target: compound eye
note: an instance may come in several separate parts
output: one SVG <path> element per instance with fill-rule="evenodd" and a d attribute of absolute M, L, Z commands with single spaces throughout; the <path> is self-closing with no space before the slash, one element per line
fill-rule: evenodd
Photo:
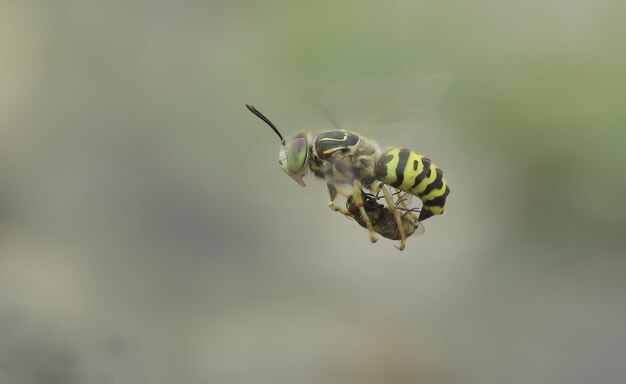
<path fill-rule="evenodd" d="M 296 138 L 289 144 L 287 156 L 287 169 L 291 172 L 297 173 L 301 171 L 306 165 L 308 158 L 308 144 L 306 138 Z"/>

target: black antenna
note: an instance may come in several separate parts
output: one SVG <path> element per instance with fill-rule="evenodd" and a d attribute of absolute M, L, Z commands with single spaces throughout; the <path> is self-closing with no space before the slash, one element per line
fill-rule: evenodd
<path fill-rule="evenodd" d="M 246 104 L 247 109 L 262 120 L 271 127 L 274 131 L 279 137 L 281 141 L 282 146 L 283 145 L 285 144 L 285 140 L 274 124 L 265 116 L 253 106 L 248 104 Z"/>

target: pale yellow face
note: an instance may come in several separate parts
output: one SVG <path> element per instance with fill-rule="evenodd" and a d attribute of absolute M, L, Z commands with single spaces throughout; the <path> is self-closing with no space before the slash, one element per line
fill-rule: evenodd
<path fill-rule="evenodd" d="M 302 137 L 306 134 L 299 134 L 291 141 L 286 145 L 282 147 L 279 153 L 279 164 L 286 173 L 302 186 L 306 186 L 302 178 L 308 173 L 309 151 L 309 146 L 307 137 Z"/>

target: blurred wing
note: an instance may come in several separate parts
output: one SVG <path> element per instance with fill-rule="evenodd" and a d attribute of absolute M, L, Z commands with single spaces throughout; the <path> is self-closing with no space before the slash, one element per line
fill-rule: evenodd
<path fill-rule="evenodd" d="M 366 136 L 371 136 L 375 133 L 407 129 L 415 133 L 415 125 L 419 126 L 421 122 L 427 121 L 452 85 L 452 76 L 443 74 L 414 74 L 388 78 L 362 79 L 357 83 L 352 82 L 335 84 L 318 98 L 324 102 L 317 102 L 320 108 L 335 128 L 351 130 Z"/>

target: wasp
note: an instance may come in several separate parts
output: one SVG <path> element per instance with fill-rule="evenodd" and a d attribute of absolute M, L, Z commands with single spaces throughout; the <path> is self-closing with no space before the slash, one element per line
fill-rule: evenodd
<path fill-rule="evenodd" d="M 306 186 L 303 179 L 310 169 L 316 176 L 325 180 L 327 185 L 330 201 L 328 205 L 332 210 L 340 212 L 347 216 L 352 216 L 346 209 L 335 204 L 338 191 L 336 186 L 351 185 L 354 204 L 359 211 L 368 231 L 372 242 L 377 241 L 376 232 L 360 197 L 363 188 L 376 193 L 382 191 L 390 214 L 393 218 L 399 233 L 400 250 L 404 250 L 406 236 L 401 215 L 394 202 L 389 186 L 418 197 L 422 202 L 422 208 L 418 218 L 419 222 L 443 213 L 446 200 L 450 190 L 441 170 L 429 159 L 418 153 L 404 148 L 391 148 L 382 152 L 376 142 L 354 132 L 343 130 L 332 130 L 320 133 L 314 140 L 309 132 L 296 133 L 287 141 L 274 124 L 253 106 L 246 104 L 247 109 L 267 124 L 279 137 L 281 145 L 279 152 L 279 166 L 301 186 Z"/>
<path fill-rule="evenodd" d="M 365 210 L 376 233 L 388 239 L 395 240 L 401 240 L 400 229 L 396 226 L 395 219 L 388 207 L 378 202 L 381 197 L 361 191 L 360 195 L 361 203 Z M 404 198 L 398 198 L 395 205 L 396 210 L 405 211 L 401 216 L 401 224 L 406 238 L 415 233 L 420 234 L 424 232 L 423 226 L 418 220 L 414 213 L 418 210 L 415 208 L 409 209 L 404 203 Z M 352 195 L 347 198 L 346 204 L 346 208 L 352 217 L 362 227 L 367 228 L 366 224 L 361 215 L 356 201 L 359 197 Z"/>

